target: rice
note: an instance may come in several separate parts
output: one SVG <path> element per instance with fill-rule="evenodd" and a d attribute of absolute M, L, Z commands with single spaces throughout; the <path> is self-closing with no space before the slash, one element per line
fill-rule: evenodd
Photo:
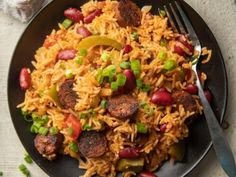
<path fill-rule="evenodd" d="M 167 19 L 159 16 L 150 14 L 151 6 L 146 6 L 142 8 L 142 14 L 141 25 L 138 27 L 129 27 L 121 28 L 117 22 L 114 10 L 118 2 L 108 0 L 103 2 L 91 1 L 83 5 L 81 9 L 84 15 L 96 9 L 102 9 L 103 13 L 101 16 L 95 18 L 91 24 L 76 23 L 66 29 L 59 23 L 59 30 L 53 30 L 51 34 L 46 37 L 46 42 L 53 44 L 48 47 L 42 46 L 36 52 L 34 60 L 32 63 L 35 68 L 31 73 L 32 87 L 26 91 L 24 101 L 17 106 L 25 111 L 31 112 L 41 115 L 48 115 L 49 120 L 47 124 L 48 127 L 57 127 L 65 137 L 63 148 L 65 154 L 67 154 L 79 160 L 79 168 L 86 170 L 83 177 L 89 177 L 97 174 L 100 176 L 116 176 L 116 164 L 119 159 L 118 155 L 120 150 L 128 146 L 133 147 L 137 140 L 138 134 L 136 124 L 129 119 L 122 120 L 111 116 L 103 109 L 99 105 L 102 99 L 111 97 L 113 93 L 109 86 L 101 87 L 96 78 L 98 72 L 98 68 L 104 68 L 112 63 L 117 67 L 116 71 L 121 72 L 119 65 L 122 61 L 126 61 L 139 59 L 141 64 L 141 69 L 140 78 L 145 84 L 150 85 L 151 92 L 143 92 L 137 88 L 131 93 L 139 102 L 147 104 L 150 112 L 148 114 L 144 108 L 140 108 L 134 121 L 143 123 L 148 127 L 149 133 L 143 143 L 138 144 L 145 155 L 145 160 L 151 171 L 157 169 L 163 162 L 169 158 L 168 150 L 173 144 L 178 142 L 188 136 L 189 130 L 185 122 L 189 118 L 196 113 L 186 111 L 182 105 L 178 106 L 174 104 L 167 106 L 156 105 L 150 102 L 150 95 L 158 88 L 166 88 L 169 92 L 185 89 L 187 84 L 195 82 L 195 76 L 191 69 L 192 64 L 183 57 L 175 53 L 168 48 L 159 44 L 160 41 L 163 37 L 169 40 L 171 46 L 177 35 L 168 25 Z M 71 139 L 64 127 L 64 117 L 65 113 L 71 113 L 79 118 L 79 113 L 83 113 L 91 109 L 97 114 L 80 120 L 82 127 L 88 125 L 93 130 L 99 131 L 103 130 L 105 125 L 110 128 L 106 131 L 106 136 L 108 143 L 108 150 L 104 155 L 98 158 L 80 158 L 80 154 L 74 154 L 69 150 L 68 146 Z M 122 50 L 118 51 L 110 47 L 101 46 L 90 48 L 87 55 L 83 60 L 83 64 L 76 64 L 77 58 L 70 60 L 57 60 L 57 55 L 60 50 L 65 49 L 78 49 L 78 45 L 83 37 L 75 31 L 78 26 L 84 26 L 94 34 L 97 34 L 111 38 L 123 44 L 130 44 L 133 49 L 130 53 L 124 54 Z M 73 90 L 79 95 L 74 109 L 62 109 L 50 96 L 50 88 L 54 87 L 58 90 L 60 85 L 66 80 L 65 73 L 68 70 L 72 73 L 74 80 Z M 167 57 L 172 59 L 176 62 L 178 67 L 169 72 L 163 72 L 164 61 L 156 57 L 160 51 L 166 52 Z M 101 61 L 101 55 L 105 52 L 112 57 L 111 61 Z M 204 47 L 203 54 L 208 56 L 204 63 L 209 61 L 211 56 L 211 52 Z M 179 75 L 182 69 L 189 71 L 190 74 L 181 79 Z M 139 34 L 139 42 L 132 39 L 132 32 L 135 31 Z M 125 177 L 135 175 L 135 171 L 122 172 Z M 164 124 L 167 125 L 165 133 L 161 133 L 159 127 Z M 197 96 L 194 97 L 198 104 L 198 112 L 201 113 L 202 109 Z M 202 74 L 202 80 L 206 80 L 206 75 Z"/>

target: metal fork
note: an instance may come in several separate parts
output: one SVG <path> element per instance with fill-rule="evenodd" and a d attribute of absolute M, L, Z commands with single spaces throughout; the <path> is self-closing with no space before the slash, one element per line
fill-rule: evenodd
<path fill-rule="evenodd" d="M 201 45 L 199 40 L 194 29 L 180 5 L 178 1 L 174 1 L 174 3 L 168 3 L 170 4 L 163 6 L 169 21 L 174 31 L 177 31 L 182 34 L 188 34 L 188 35 L 191 40 L 194 47 L 194 49 L 197 53 L 197 55 L 192 63 L 193 63 L 192 68 L 195 73 L 196 77 L 196 84 L 198 88 L 198 94 L 202 103 L 204 112 L 208 126 L 209 131 L 211 136 L 214 148 L 218 159 L 222 167 L 226 173 L 229 177 L 236 177 L 236 169 L 235 162 L 232 151 L 229 145 L 219 124 L 213 111 L 204 94 L 204 92 L 199 78 L 197 72 L 197 62 L 200 58 L 201 54 Z M 180 18 L 178 14 L 181 14 L 180 15 L 184 23 L 185 24 L 183 25 Z M 172 17 L 170 12 L 172 12 L 173 16 Z M 174 8 L 175 5 L 178 8 Z M 178 13 L 175 9 L 178 9 Z M 173 19 L 175 19 L 176 23 L 175 23 Z M 185 25 L 187 32 L 184 27 L 184 26 Z M 177 28 L 177 24 L 178 26 L 180 28 Z M 172 10 L 167 10 L 170 9 Z"/>

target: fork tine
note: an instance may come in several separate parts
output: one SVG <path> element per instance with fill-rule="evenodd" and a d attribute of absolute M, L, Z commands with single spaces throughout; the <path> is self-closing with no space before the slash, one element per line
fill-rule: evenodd
<path fill-rule="evenodd" d="M 174 31 L 174 32 L 178 32 L 172 17 L 171 16 L 166 6 L 167 5 L 164 5 L 164 9 L 168 18 L 171 25 Z"/>
<path fill-rule="evenodd" d="M 169 5 L 175 18 L 177 23 L 179 27 L 179 29 L 182 34 L 186 34 L 185 28 L 184 27 L 179 17 L 176 12 L 171 3 Z"/>
<path fill-rule="evenodd" d="M 182 9 L 177 1 L 175 1 L 175 3 L 180 14 L 184 22 L 188 32 L 190 36 L 191 39 L 192 37 L 193 42 L 197 42 L 198 44 L 198 41 L 199 43 L 198 38 L 195 31 L 192 26 L 185 13 Z"/>

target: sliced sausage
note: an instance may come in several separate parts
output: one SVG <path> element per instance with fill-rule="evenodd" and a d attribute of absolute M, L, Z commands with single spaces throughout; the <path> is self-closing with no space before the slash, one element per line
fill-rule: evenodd
<path fill-rule="evenodd" d="M 106 151 L 107 145 L 107 141 L 105 136 L 103 133 L 94 131 L 84 131 L 79 137 L 78 141 L 78 145 L 80 153 L 84 156 L 90 158 L 94 158 L 102 156 Z"/>
<path fill-rule="evenodd" d="M 108 102 L 107 107 L 108 111 L 111 115 L 112 116 L 118 118 L 131 118 L 137 111 L 139 106 L 138 102 L 133 96 L 129 95 L 120 95 L 109 99 Z"/>
<path fill-rule="evenodd" d="M 67 80 L 63 83 L 61 85 L 59 89 L 58 94 L 59 100 L 62 106 L 67 109 L 69 108 L 73 109 L 76 103 L 77 95 L 75 91 L 73 89 L 73 81 L 74 83 L 73 79 L 68 79 L 70 80 Z"/>
<path fill-rule="evenodd" d="M 185 110 L 185 111 L 194 112 L 198 112 L 198 109 L 197 104 L 195 100 L 192 95 L 185 91 L 175 91 L 174 93 L 173 91 L 172 97 L 175 104 L 176 102 L 177 106 L 182 105 L 183 105 L 183 106 Z"/>
<path fill-rule="evenodd" d="M 38 134 L 35 138 L 34 141 L 34 145 L 39 153 L 44 157 L 48 159 L 48 160 L 52 160 L 56 158 L 56 155 L 58 151 L 62 145 L 64 138 L 62 134 L 58 133 L 57 135 L 49 135 L 45 136 L 41 135 Z"/>
<path fill-rule="evenodd" d="M 116 16 L 118 24 L 122 27 L 131 26 L 137 27 L 138 26 L 141 24 L 141 16 L 142 16 L 140 8 L 134 3 L 132 1 L 128 0 L 120 0 L 120 1 L 116 10 Z"/>

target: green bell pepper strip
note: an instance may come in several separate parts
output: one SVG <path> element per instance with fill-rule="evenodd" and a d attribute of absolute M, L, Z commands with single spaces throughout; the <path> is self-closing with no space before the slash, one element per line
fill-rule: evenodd
<path fill-rule="evenodd" d="M 56 104 L 60 105 L 60 102 L 57 94 L 56 85 L 52 86 L 49 90 L 49 92 L 48 92 L 50 97 L 54 100 Z"/>
<path fill-rule="evenodd" d="M 78 46 L 78 48 L 89 49 L 91 47 L 97 46 L 99 45 L 110 46 L 119 50 L 123 49 L 122 48 L 122 44 L 118 42 L 117 41 L 104 36 L 92 35 L 94 36 L 90 36 L 86 38 L 82 39 Z"/>

